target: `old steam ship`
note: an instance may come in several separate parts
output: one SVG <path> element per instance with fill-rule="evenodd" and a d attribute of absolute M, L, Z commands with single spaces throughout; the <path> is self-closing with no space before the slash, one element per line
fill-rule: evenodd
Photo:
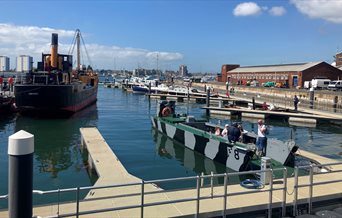
<path fill-rule="evenodd" d="M 73 47 L 76 43 L 77 55 L 77 63 L 76 70 L 72 69 L 73 60 L 72 55 L 58 54 L 58 34 L 52 33 L 51 54 L 42 54 L 42 61 L 37 63 L 37 72 L 29 72 L 26 79 L 15 85 L 15 103 L 18 110 L 25 113 L 29 112 L 66 113 L 70 114 L 74 113 L 97 101 L 98 77 L 93 71 L 89 65 L 88 68 L 81 67 L 80 58 L 80 41 L 82 37 L 80 31 L 76 30 Z"/>

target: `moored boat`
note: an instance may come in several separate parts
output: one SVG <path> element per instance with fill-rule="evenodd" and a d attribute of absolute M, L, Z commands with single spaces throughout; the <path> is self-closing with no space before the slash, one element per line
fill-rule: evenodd
<path fill-rule="evenodd" d="M 76 70 L 72 70 L 72 55 L 58 54 L 58 34 L 52 33 L 51 54 L 42 54 L 42 61 L 38 63 L 37 72 L 30 72 L 25 80 L 15 85 L 15 99 L 16 105 L 20 112 L 32 112 L 61 113 L 59 112 L 73 113 L 78 111 L 97 101 L 98 77 L 89 65 L 88 68 L 81 67 L 80 58 L 80 47 L 79 49 L 81 34 L 77 29 L 75 36 L 76 36 L 77 52 L 77 65 Z"/>
<path fill-rule="evenodd" d="M 14 102 L 14 98 L 11 96 L 4 95 L 2 92 L 0 95 L 0 112 L 1 114 L 13 112 L 15 111 Z"/>
<path fill-rule="evenodd" d="M 241 171 L 258 170 L 261 166 L 261 158 L 259 154 L 257 154 L 255 143 L 255 137 L 251 134 L 246 136 L 243 142 L 229 142 L 226 137 L 216 136 L 213 132 L 216 125 L 208 123 L 206 119 L 195 119 L 194 117 L 175 113 L 175 103 L 163 101 L 160 105 L 159 111 L 157 115 L 151 118 L 153 127 L 164 134 L 188 148 L 197 152 L 213 160 L 218 162 L 235 171 Z M 286 167 L 293 168 L 295 163 L 295 153 L 298 148 L 293 141 L 282 142 L 276 139 L 268 139 L 268 143 L 266 152 L 266 156 L 271 158 L 271 167 L 274 168 Z"/>
<path fill-rule="evenodd" d="M 133 85 L 132 87 L 133 93 L 138 94 L 145 94 L 149 92 L 149 88 L 147 86 L 143 85 Z"/>

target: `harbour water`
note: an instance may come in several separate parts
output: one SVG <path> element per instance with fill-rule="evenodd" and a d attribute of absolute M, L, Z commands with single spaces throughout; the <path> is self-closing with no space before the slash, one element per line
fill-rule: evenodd
<path fill-rule="evenodd" d="M 22 129 L 35 135 L 34 176 L 34 189 L 45 190 L 92 185 L 96 178 L 88 174 L 86 165 L 80 149 L 80 138 L 79 127 L 96 126 L 123 164 L 131 174 L 146 180 L 194 175 L 204 172 L 220 173 L 227 171 L 225 167 L 191 151 L 183 148 L 178 144 L 152 129 L 149 117 L 155 114 L 158 104 L 156 99 L 149 100 L 145 95 L 137 95 L 125 92 L 120 89 L 110 89 L 99 86 L 98 100 L 96 104 L 68 118 L 43 118 L 25 117 L 18 115 L 0 118 L 0 176 L 0 195 L 7 194 L 8 164 L 7 148 L 8 144 L 8 136 Z M 285 121 L 266 121 L 270 131 L 269 137 L 285 140 L 291 137 L 295 139 L 300 148 L 328 157 L 341 160 L 342 142 L 342 128 L 328 124 L 322 124 L 317 127 L 305 127 L 289 126 Z M 177 104 L 177 113 L 186 113 L 198 116 L 206 116 L 201 104 L 190 104 L 185 102 Z M 212 117 L 211 122 L 223 125 L 235 121 L 241 122 L 247 131 L 256 131 L 257 127 L 254 121 L 242 120 L 229 120 Z M 0 210 L 7 206 L 5 202 L 0 202 Z"/>

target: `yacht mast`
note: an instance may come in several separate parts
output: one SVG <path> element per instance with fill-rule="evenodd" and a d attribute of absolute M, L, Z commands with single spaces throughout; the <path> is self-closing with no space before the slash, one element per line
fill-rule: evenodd
<path fill-rule="evenodd" d="M 76 31 L 76 36 L 77 52 L 77 65 L 76 70 L 80 70 L 81 63 L 80 60 L 80 31 L 78 28 Z"/>

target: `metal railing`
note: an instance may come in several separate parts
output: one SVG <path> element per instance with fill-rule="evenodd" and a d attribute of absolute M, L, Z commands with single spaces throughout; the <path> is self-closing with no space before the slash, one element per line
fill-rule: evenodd
<path fill-rule="evenodd" d="M 280 96 L 272 95 L 259 94 L 240 92 L 235 92 L 233 96 L 250 99 L 250 101 L 251 101 L 253 97 L 258 101 L 265 102 L 268 104 L 272 104 L 279 107 L 284 107 L 284 108 L 293 110 L 294 108 L 293 100 L 292 96 L 278 97 Z M 298 106 L 299 109 L 303 108 L 304 109 L 310 109 L 314 110 L 331 112 L 335 113 L 340 114 L 342 113 L 342 107 L 341 103 L 336 103 L 336 104 L 331 100 L 323 99 L 319 101 L 314 101 L 312 105 L 312 107 L 309 99 L 301 98 L 299 103 Z"/>
<path fill-rule="evenodd" d="M 332 163 L 328 164 L 314 165 L 312 164 L 308 166 L 303 166 L 295 167 L 294 188 L 293 212 L 293 217 L 298 215 L 297 207 L 298 203 L 298 189 L 300 188 L 309 187 L 308 208 L 309 215 L 312 211 L 313 190 L 314 185 L 315 186 L 334 183 L 342 182 L 342 179 L 338 179 L 326 181 L 318 182 L 314 182 L 314 175 L 321 174 L 328 174 L 342 172 L 342 168 L 341 170 L 333 170 L 335 171 L 330 170 L 326 172 L 315 173 L 314 167 L 315 168 L 324 168 L 338 165 L 342 165 L 342 162 L 337 163 Z M 309 183 L 299 185 L 298 182 L 299 182 L 298 177 L 299 179 L 299 170 L 302 169 L 309 169 Z"/>
<path fill-rule="evenodd" d="M 239 196 L 247 194 L 260 193 L 269 192 L 267 211 L 268 217 L 272 217 L 273 201 L 273 191 L 282 191 L 281 210 L 282 217 L 286 215 L 286 201 L 288 186 L 287 168 L 280 168 L 276 169 L 272 169 L 252 171 L 217 174 L 203 175 L 176 178 L 152 180 L 136 182 L 132 183 L 97 186 L 78 187 L 72 188 L 52 190 L 49 191 L 33 190 L 34 194 L 42 195 L 57 194 L 58 198 L 57 203 L 57 213 L 47 217 L 51 218 L 56 217 L 63 217 L 76 216 L 113 211 L 129 209 L 140 208 L 140 217 L 144 217 L 144 208 L 149 207 L 174 203 L 196 201 L 196 209 L 193 216 L 198 217 L 200 213 L 200 204 L 201 200 L 205 200 L 217 198 L 223 198 L 222 215 L 224 218 L 227 214 L 227 209 L 228 197 L 235 196 Z M 342 165 L 342 163 L 333 163 L 331 164 L 300 166 L 295 168 L 294 186 L 293 215 L 297 215 L 298 195 L 298 189 L 304 187 L 309 187 L 309 195 L 308 200 L 310 214 L 312 210 L 313 190 L 313 186 L 333 183 L 342 182 L 342 179 L 313 183 L 313 176 L 315 175 L 314 168 L 325 168 L 336 165 Z M 172 192 L 172 190 L 168 190 L 158 189 L 154 191 L 145 191 L 145 186 L 172 182 L 179 182 L 181 181 L 196 181 L 196 196 L 183 198 L 179 199 L 162 201 L 147 203 L 145 201 L 146 196 L 150 194 L 154 194 Z M 228 192 L 228 182 L 230 177 L 264 173 L 270 173 L 272 176 L 275 171 L 283 171 L 282 186 L 274 187 L 274 179 L 271 175 L 268 188 L 258 189 L 249 189 L 246 191 L 234 192 Z M 140 203 L 136 204 L 100 209 L 80 211 L 80 203 L 83 202 L 117 198 L 128 197 L 132 197 L 133 196 L 140 196 Z M 80 191 L 92 191 L 100 189 L 127 187 L 129 186 L 140 186 L 140 192 L 132 193 L 125 193 L 113 196 L 80 199 Z M 60 193 L 75 192 L 75 212 L 60 214 Z M 309 174 L 309 183 L 298 185 L 299 171 L 301 169 L 310 169 Z M 223 188 L 223 194 L 214 193 L 214 178 L 224 178 L 224 185 L 216 185 L 218 189 Z M 210 180 L 210 186 L 204 188 L 210 188 L 210 194 L 204 195 L 200 195 L 203 188 L 203 180 L 208 179 Z M 342 170 L 332 170 L 323 173 L 331 173 L 342 172 Z M 8 195 L 1 195 L 0 200 L 8 199 Z"/>

